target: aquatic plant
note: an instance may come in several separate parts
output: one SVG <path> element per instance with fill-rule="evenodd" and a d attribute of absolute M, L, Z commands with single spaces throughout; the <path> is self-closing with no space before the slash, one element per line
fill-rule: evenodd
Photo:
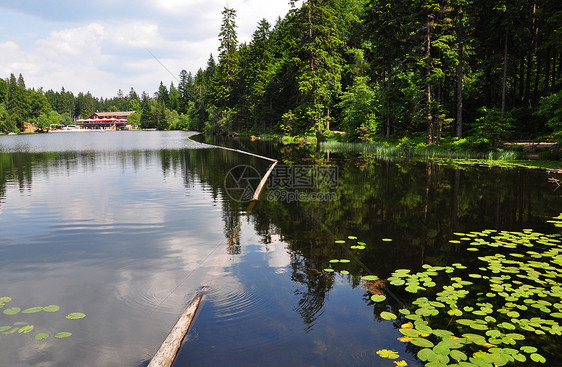
<path fill-rule="evenodd" d="M 555 337 L 562 335 L 562 327 L 559 322 L 562 316 L 562 236 L 558 234 L 544 234 L 528 229 L 519 232 L 494 230 L 465 233 L 455 233 L 449 244 L 462 250 L 480 253 L 473 263 L 456 263 L 446 266 L 423 265 L 424 271 L 414 273 L 409 269 L 396 269 L 378 292 L 369 297 L 375 305 L 382 305 L 388 296 L 404 306 L 396 314 L 388 311 L 388 306 L 378 313 L 380 318 L 394 323 L 401 335 L 398 340 L 410 344 L 416 352 L 416 357 L 428 367 L 454 366 L 463 367 L 490 367 L 510 365 L 525 362 L 546 363 L 548 350 L 543 351 Z M 381 358 L 399 359 L 398 352 L 383 349 L 376 352 Z M 562 228 L 562 214 L 548 221 L 558 228 Z M 363 275 L 362 282 L 372 282 L 378 280 L 377 275 Z M 357 245 L 345 245 L 358 252 Z"/>
<path fill-rule="evenodd" d="M 5 308 L 1 313 L 8 316 L 12 316 L 20 314 L 32 314 L 40 312 L 55 313 L 60 310 L 60 306 L 56 305 L 50 305 L 46 306 L 39 306 L 27 308 L 23 310 L 19 307 L 13 307 Z M 7 335 L 15 334 L 16 332 L 19 334 L 26 334 L 35 330 L 35 326 L 23 321 L 13 322 L 13 325 L 0 326 L 0 333 Z M 81 319 L 87 316 L 83 313 L 78 312 L 74 312 L 67 315 L 65 318 L 71 320 Z M 50 338 L 50 334 L 46 332 L 38 332 L 33 339 L 40 341 Z M 73 334 L 69 332 L 64 331 L 53 334 L 56 339 L 61 339 L 69 337 Z M 12 301 L 12 297 L 0 297 L 0 308 L 2 308 Z"/>

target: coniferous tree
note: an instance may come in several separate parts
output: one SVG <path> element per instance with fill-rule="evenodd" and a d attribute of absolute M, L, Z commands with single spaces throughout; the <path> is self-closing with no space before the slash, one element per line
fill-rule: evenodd
<path fill-rule="evenodd" d="M 296 119 L 295 123 L 300 126 L 294 126 L 296 133 L 316 131 L 317 135 L 323 131 L 330 128 L 330 112 L 341 89 L 342 58 L 338 51 L 342 46 L 342 41 L 339 37 L 340 33 L 337 27 L 336 14 L 333 0 L 305 0 L 300 8 L 292 10 L 292 33 L 294 46 L 291 51 L 298 68 L 296 78 L 301 101 L 294 111 Z M 290 1 L 294 6 L 297 1 Z"/>
<path fill-rule="evenodd" d="M 236 10 L 229 8 L 224 8 L 222 13 L 223 19 L 219 36 L 220 43 L 219 50 L 219 62 L 214 77 L 214 86 L 213 91 L 215 104 L 220 107 L 234 108 L 235 97 L 233 94 L 237 87 L 236 82 L 237 84 L 240 68 L 239 62 L 238 45 L 235 19 L 236 17 Z"/>

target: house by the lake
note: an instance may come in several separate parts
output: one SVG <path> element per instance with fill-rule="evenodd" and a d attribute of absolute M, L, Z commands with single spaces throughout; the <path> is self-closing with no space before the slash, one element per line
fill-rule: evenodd
<path fill-rule="evenodd" d="M 76 126 L 82 129 L 89 129 L 112 130 L 123 130 L 126 128 L 127 120 L 128 116 L 136 111 L 123 111 L 121 112 L 97 112 L 93 114 L 89 117 L 85 119 L 80 119 L 76 120 Z"/>

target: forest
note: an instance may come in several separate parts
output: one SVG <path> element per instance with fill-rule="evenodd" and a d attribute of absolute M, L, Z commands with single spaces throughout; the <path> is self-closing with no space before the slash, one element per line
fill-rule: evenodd
<path fill-rule="evenodd" d="M 165 86 L 162 81 L 154 94 L 118 91 L 115 97 L 106 99 L 93 97 L 90 93 L 27 89 L 22 75 L 0 79 L 0 131 L 22 131 L 24 122 L 33 122 L 40 126 L 66 124 L 97 111 L 135 110 L 130 122 L 142 128 L 199 130 L 219 134 L 242 133 L 263 134 L 268 133 L 366 142 L 382 139 L 416 139 L 430 145 L 446 140 L 468 147 L 495 147 L 499 141 L 537 139 L 562 141 L 562 2 L 555 0 L 290 0 L 291 10 L 273 25 L 264 20 L 259 22 L 249 42 L 238 43 L 235 9 L 224 8 L 219 35 L 220 45 L 216 59 L 212 54 L 206 65 L 194 73 L 182 70 L 176 85 Z"/>

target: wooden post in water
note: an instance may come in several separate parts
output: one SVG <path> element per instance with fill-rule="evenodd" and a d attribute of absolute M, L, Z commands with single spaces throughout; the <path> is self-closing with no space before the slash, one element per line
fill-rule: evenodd
<path fill-rule="evenodd" d="M 257 200 L 259 200 L 260 195 L 267 180 L 269 176 L 272 172 L 278 162 L 275 160 L 273 164 L 270 167 L 266 174 L 262 179 L 255 192 L 252 198 L 252 201 Z"/>
<path fill-rule="evenodd" d="M 203 295 L 202 293 L 199 293 L 191 302 L 180 317 L 157 352 L 152 359 L 148 367 L 171 367 L 174 362 L 180 347 L 181 347 L 181 343 L 188 331 L 192 321 L 195 315 Z"/>

